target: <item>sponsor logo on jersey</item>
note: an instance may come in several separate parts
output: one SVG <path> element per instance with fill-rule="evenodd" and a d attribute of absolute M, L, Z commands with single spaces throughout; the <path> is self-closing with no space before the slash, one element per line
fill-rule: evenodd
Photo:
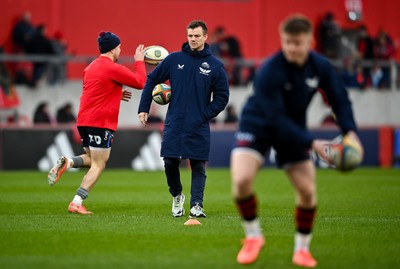
<path fill-rule="evenodd" d="M 319 83 L 319 79 L 318 77 L 314 77 L 312 78 L 307 78 L 305 79 L 305 83 L 309 88 L 313 89 L 313 90 L 317 88 Z"/>

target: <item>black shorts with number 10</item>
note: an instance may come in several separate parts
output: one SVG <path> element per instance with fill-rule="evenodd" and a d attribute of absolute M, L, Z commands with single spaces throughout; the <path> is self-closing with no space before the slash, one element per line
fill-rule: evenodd
<path fill-rule="evenodd" d="M 82 147 L 101 148 L 106 148 L 104 149 L 110 148 L 113 146 L 112 145 L 114 137 L 113 131 L 112 131 L 108 129 L 92 127 L 86 127 L 78 126 L 78 130 L 81 137 L 82 143 Z"/>

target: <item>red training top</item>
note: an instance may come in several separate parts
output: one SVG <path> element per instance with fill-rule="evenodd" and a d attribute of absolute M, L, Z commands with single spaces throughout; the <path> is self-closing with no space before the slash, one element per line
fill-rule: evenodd
<path fill-rule="evenodd" d="M 80 105 L 77 120 L 77 126 L 83 126 L 109 129 L 115 131 L 118 124 L 118 119 L 122 94 L 122 85 L 138 89 L 143 89 L 146 78 L 146 71 L 144 61 L 136 61 L 132 71 L 125 67 L 112 61 L 111 59 L 105 56 L 100 56 L 86 67 L 83 74 L 83 89 L 80 101 Z"/>

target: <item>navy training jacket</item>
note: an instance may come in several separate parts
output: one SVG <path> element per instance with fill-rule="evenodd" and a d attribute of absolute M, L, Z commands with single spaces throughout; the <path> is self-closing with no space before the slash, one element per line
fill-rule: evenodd
<path fill-rule="evenodd" d="M 210 130 L 209 121 L 223 111 L 229 100 L 229 86 L 226 73 L 222 62 L 212 55 L 208 44 L 205 44 L 205 48 L 201 51 L 192 51 L 187 42 L 182 45 L 182 51 L 172 53 L 165 58 L 148 76 L 141 97 L 138 112 L 149 112 L 152 101 L 152 90 L 157 84 L 166 82 L 168 79 L 171 87 L 172 97 L 168 109 L 164 125 L 163 136 L 161 147 L 161 157 L 183 158 L 187 159 L 204 160 L 209 160 L 210 142 Z"/>
<path fill-rule="evenodd" d="M 328 102 L 336 116 L 338 124 L 343 134 L 351 130 L 357 132 L 357 129 L 353 114 L 351 103 L 348 97 L 347 91 L 343 83 L 334 68 L 326 58 L 314 52 L 310 52 L 308 59 L 304 66 L 299 67 L 286 61 L 286 59 L 281 51 L 268 58 L 262 65 L 256 75 L 254 83 L 254 94 L 249 98 L 242 111 L 240 125 L 240 130 L 250 131 L 256 134 L 267 134 L 272 140 L 297 143 L 306 147 L 310 147 L 314 138 L 307 129 L 306 112 L 314 94 L 318 91 L 322 93 Z"/>

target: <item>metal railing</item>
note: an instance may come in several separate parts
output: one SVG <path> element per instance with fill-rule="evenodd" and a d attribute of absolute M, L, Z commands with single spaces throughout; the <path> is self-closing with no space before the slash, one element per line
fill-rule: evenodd
<path fill-rule="evenodd" d="M 57 56 L 49 55 L 36 55 L 14 54 L 0 54 L 0 62 L 14 63 L 21 62 L 45 62 L 53 64 L 88 64 L 99 56 L 97 55 L 61 55 Z M 377 64 L 382 67 L 390 69 L 390 85 L 389 90 L 396 91 L 400 90 L 400 80 L 399 73 L 400 63 L 394 60 L 364 60 L 357 62 L 364 68 L 371 68 Z M 236 59 L 228 61 L 223 61 L 226 67 L 239 67 L 244 69 L 247 68 L 255 68 L 265 59 L 253 59 L 247 58 L 245 59 Z M 121 56 L 118 62 L 122 64 L 134 63 L 134 56 Z M 342 58 L 337 60 L 331 60 L 332 64 L 339 69 L 344 69 L 344 64 Z"/>

